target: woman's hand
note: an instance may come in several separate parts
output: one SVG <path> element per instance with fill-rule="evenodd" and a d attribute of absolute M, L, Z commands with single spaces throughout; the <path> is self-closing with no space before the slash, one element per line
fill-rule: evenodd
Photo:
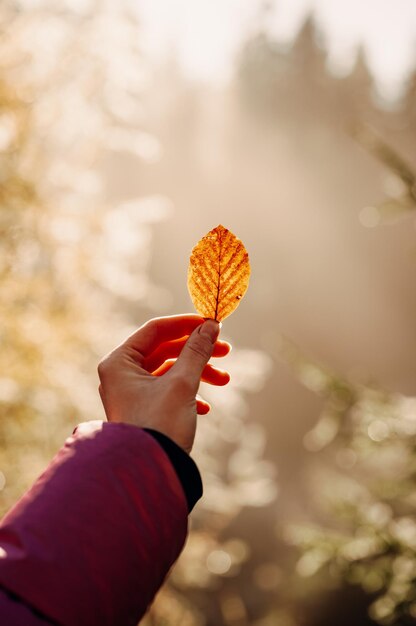
<path fill-rule="evenodd" d="M 122 344 L 104 358 L 98 366 L 100 382 L 99 390 L 108 420 L 114 422 L 124 422 L 157 430 L 168 436 L 187 452 L 191 451 L 195 435 L 197 414 L 207 414 L 211 405 L 196 396 L 201 380 L 216 385 L 226 385 L 230 379 L 229 373 L 208 364 L 209 358 L 225 356 L 232 348 L 227 342 L 217 341 L 221 325 L 213 320 L 206 321 L 198 315 L 180 315 L 152 319 L 142 326 Z"/>

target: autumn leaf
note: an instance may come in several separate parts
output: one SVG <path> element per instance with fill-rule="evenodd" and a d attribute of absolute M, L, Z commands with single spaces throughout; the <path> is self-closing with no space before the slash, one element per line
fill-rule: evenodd
<path fill-rule="evenodd" d="M 238 306 L 248 287 L 250 272 L 250 267 L 248 254 L 241 240 L 236 237 L 233 233 L 221 225 L 219 225 L 202 238 L 192 250 L 188 271 L 188 289 L 193 303 L 196 310 L 201 316 L 221 321 L 231 314 Z"/>

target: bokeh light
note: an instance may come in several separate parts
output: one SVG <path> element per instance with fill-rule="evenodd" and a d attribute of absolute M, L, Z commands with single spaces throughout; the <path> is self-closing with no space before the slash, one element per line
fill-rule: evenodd
<path fill-rule="evenodd" d="M 416 128 L 415 3 L 407 0 L 280 0 L 276 2 L 121 0 L 9 0 L 0 6 L 0 285 L 2 293 L 0 371 L 0 503 L 5 512 L 45 466 L 79 421 L 104 418 L 97 389 L 96 366 L 101 357 L 149 317 L 191 310 L 185 279 L 190 249 L 203 234 L 221 222 L 242 238 L 249 251 L 253 271 L 249 291 L 237 312 L 223 323 L 222 336 L 235 346 L 220 365 L 231 372 L 231 384 L 215 390 L 203 384 L 200 391 L 214 409 L 200 420 L 193 455 L 203 475 L 204 496 L 190 517 L 190 540 L 144 622 L 144 626 L 333 626 L 341 616 L 349 624 L 409 624 L 416 616 L 413 582 L 416 575 L 416 475 L 415 286 Z M 331 606 L 338 602 L 344 614 L 335 618 Z"/>

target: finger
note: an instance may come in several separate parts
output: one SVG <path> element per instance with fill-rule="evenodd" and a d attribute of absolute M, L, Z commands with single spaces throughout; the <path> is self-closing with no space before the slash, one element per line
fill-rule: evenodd
<path fill-rule="evenodd" d="M 197 396 L 196 399 L 196 406 L 197 414 L 200 415 L 205 415 L 210 411 L 211 407 L 211 405 L 206 401 L 199 396 Z"/>
<path fill-rule="evenodd" d="M 183 338 L 178 340 L 167 342 L 159 346 L 143 363 L 143 367 L 149 372 L 153 372 L 165 362 L 169 359 L 172 359 L 179 356 L 188 338 Z M 231 350 L 231 346 L 228 342 L 222 341 L 217 341 L 214 346 L 212 357 L 225 357 Z"/>
<path fill-rule="evenodd" d="M 151 319 L 142 326 L 136 331 L 125 341 L 123 345 L 134 349 L 138 354 L 136 358 L 141 365 L 145 358 L 158 348 L 160 344 L 190 335 L 194 330 L 205 321 L 201 316 L 190 314 L 186 315 L 170 316 Z"/>
<path fill-rule="evenodd" d="M 190 392 L 197 392 L 202 373 L 213 353 L 214 345 L 217 340 L 220 329 L 219 323 L 213 320 L 207 320 L 203 324 L 196 328 L 187 341 L 181 353 L 171 369 L 171 375 L 175 374 L 186 380 L 189 385 Z"/>
<path fill-rule="evenodd" d="M 208 363 L 204 368 L 204 369 L 201 375 L 200 381 L 208 383 L 217 386 L 223 386 L 227 384 L 230 380 L 230 374 L 226 371 L 215 367 Z M 164 363 L 152 373 L 155 376 L 162 376 L 173 367 L 176 361 L 174 360 L 169 360 Z"/>

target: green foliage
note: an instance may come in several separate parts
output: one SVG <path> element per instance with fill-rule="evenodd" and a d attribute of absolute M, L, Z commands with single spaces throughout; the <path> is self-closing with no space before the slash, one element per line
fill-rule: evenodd
<path fill-rule="evenodd" d="M 378 159 L 391 173 L 393 185 L 393 193 L 389 192 L 389 198 L 377 206 L 373 208 L 375 215 L 379 215 L 381 220 L 386 218 L 399 216 L 403 213 L 416 208 L 416 175 L 409 163 L 390 145 L 381 139 L 379 136 L 370 126 L 362 124 L 355 124 L 351 129 L 351 133 L 361 145 Z"/>
<path fill-rule="evenodd" d="M 311 451 L 320 453 L 321 458 L 315 467 L 310 486 L 323 523 L 306 526 L 288 526 L 286 540 L 302 549 L 303 554 L 298 562 L 297 571 L 300 576 L 309 577 L 320 572 L 348 583 L 360 585 L 368 594 L 376 594 L 376 598 L 370 608 L 370 616 L 381 624 L 401 625 L 416 617 L 416 493 L 416 399 L 368 386 L 359 385 L 338 377 L 304 358 L 291 344 L 285 346 L 284 356 L 291 363 L 303 384 L 323 398 L 324 408 L 316 426 L 305 436 L 304 445 Z"/>

